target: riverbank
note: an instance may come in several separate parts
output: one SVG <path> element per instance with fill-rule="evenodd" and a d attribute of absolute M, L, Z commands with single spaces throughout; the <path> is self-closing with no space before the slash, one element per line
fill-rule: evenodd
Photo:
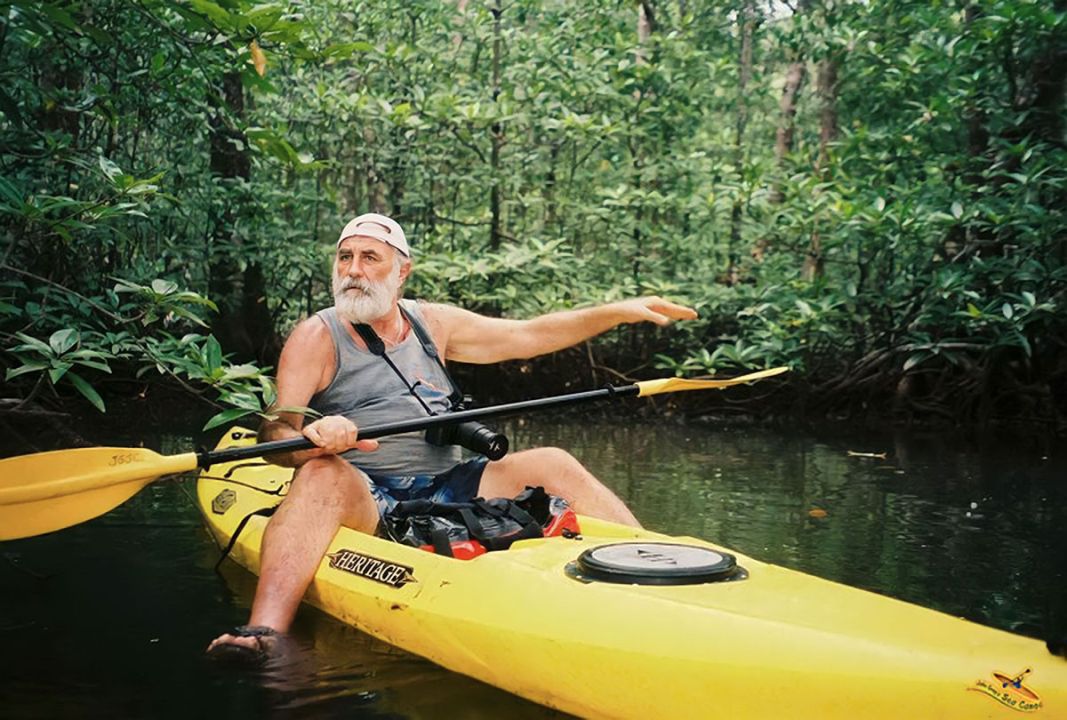
<path fill-rule="evenodd" d="M 893 398 L 824 397 L 804 376 L 794 373 L 721 391 L 670 394 L 643 399 L 620 398 L 538 413 L 538 417 L 595 419 L 606 422 L 658 422 L 676 426 L 801 428 L 814 433 L 841 433 L 898 431 L 942 434 L 966 442 L 983 442 L 991 437 L 1050 442 L 1067 434 L 1067 423 L 1049 417 L 1016 415 L 994 416 L 983 422 L 949 416 L 943 409 L 904 413 Z M 18 411 L 0 407 L 0 426 L 6 430 L 0 444 L 0 453 L 8 455 L 104 443 L 107 438 L 128 437 L 134 446 L 161 432 L 178 432 L 202 444 L 213 445 L 225 427 L 203 432 L 204 424 L 222 408 L 173 383 L 159 382 L 151 384 L 116 381 L 108 384 L 107 413 L 99 413 L 76 398 L 54 400 Z M 575 353 L 558 353 L 547 358 L 489 366 L 455 365 L 454 376 L 478 407 L 624 384 L 658 375 L 644 367 L 632 377 L 582 364 Z M 256 426 L 260 419 L 252 414 L 237 423 Z"/>

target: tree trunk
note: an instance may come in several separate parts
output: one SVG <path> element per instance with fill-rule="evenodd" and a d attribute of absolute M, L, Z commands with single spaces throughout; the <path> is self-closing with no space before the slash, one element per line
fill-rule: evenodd
<path fill-rule="evenodd" d="M 780 119 L 776 134 L 776 140 L 774 152 L 777 176 L 773 181 L 770 200 L 775 204 L 781 204 L 785 198 L 783 186 L 785 177 L 788 171 L 786 166 L 787 158 L 794 148 L 795 132 L 796 100 L 806 73 L 806 64 L 799 58 L 790 64 L 787 70 L 781 98 L 779 103 Z M 770 233 L 763 233 L 753 246 L 751 253 L 754 262 L 762 262 L 771 243 Z"/>
<path fill-rule="evenodd" d="M 556 198 L 557 178 L 557 167 L 560 149 L 560 142 L 552 142 L 549 151 L 549 163 L 543 190 L 545 213 L 543 224 L 546 229 L 553 227 L 556 223 L 557 217 L 557 202 Z"/>
<path fill-rule="evenodd" d="M 816 165 L 816 172 L 825 172 L 829 164 L 829 146 L 838 138 L 838 120 L 836 103 L 838 76 L 838 66 L 835 58 L 827 58 L 819 62 L 817 73 L 817 93 L 820 104 L 820 130 L 819 153 Z"/>
<path fill-rule="evenodd" d="M 1049 44 L 1034 58 L 1028 69 L 1027 86 L 1027 97 L 1017 99 L 1018 109 L 1024 112 L 1024 119 L 1018 130 L 1019 139 L 1031 137 L 1055 147 L 1065 148 L 1065 120 L 1064 105 L 1067 94 L 1067 37 L 1061 32 L 1050 37 Z M 1042 194 L 1041 202 L 1050 213 L 1059 213 L 1067 204 L 1067 189 L 1051 184 Z M 1050 250 L 1055 253 L 1061 263 L 1067 263 L 1067 234 L 1061 230 L 1051 239 Z M 1067 0 L 1055 0 L 1053 7 L 1057 13 L 1067 13 Z M 1019 158 L 1013 158 L 1013 162 L 1021 164 Z"/>
<path fill-rule="evenodd" d="M 367 211 L 388 215 L 391 211 L 387 200 L 385 184 L 382 178 L 374 158 L 372 150 L 368 150 L 364 162 L 364 171 L 362 179 L 366 187 L 366 197 L 368 205 Z M 373 128 L 366 126 L 363 131 L 364 147 L 371 149 L 377 147 L 378 139 L 377 135 Z M 354 207 L 352 212 L 357 213 L 362 211 L 359 207 Z"/>
<path fill-rule="evenodd" d="M 651 3 L 646 0 L 639 0 L 636 26 L 637 48 L 635 64 L 642 65 L 647 63 L 645 48 L 655 30 L 655 18 Z M 646 252 L 642 228 L 646 217 L 644 204 L 638 204 L 634 210 L 634 223 L 631 235 L 633 242 L 633 254 L 631 258 L 631 275 L 635 284 L 639 286 L 641 282 L 642 260 Z M 641 146 L 631 134 L 627 141 L 631 157 L 632 183 L 634 188 L 640 190 L 643 185 L 643 170 L 644 164 L 641 152 Z M 642 102 L 650 98 L 639 89 L 632 92 L 635 103 L 635 127 Z M 632 333 L 630 341 L 635 341 L 636 335 Z"/>
<path fill-rule="evenodd" d="M 242 271 L 237 262 L 240 253 L 230 249 L 241 242 L 233 230 L 240 209 L 228 203 L 214 219 L 209 257 L 209 295 L 219 308 L 219 315 L 211 328 L 224 349 L 243 360 L 254 360 L 264 364 L 273 363 L 280 348 L 266 301 L 266 282 L 262 267 L 253 260 L 249 260 Z M 216 109 L 211 118 L 210 155 L 210 171 L 226 183 L 227 179 L 247 181 L 250 177 L 251 162 L 247 149 L 247 140 L 242 131 L 228 123 L 227 108 L 234 117 L 242 117 L 244 110 L 243 84 L 239 73 L 231 72 L 223 77 L 223 96 L 215 99 Z"/>
<path fill-rule="evenodd" d="M 790 64 L 787 70 L 783 91 L 779 102 L 780 122 L 776 132 L 775 155 L 776 168 L 781 176 L 787 172 L 785 166 L 787 157 L 794 147 L 795 133 L 796 99 L 806 74 L 806 64 L 799 59 Z M 781 203 L 785 197 L 780 182 L 775 187 L 772 193 L 772 202 Z"/>
<path fill-rule="evenodd" d="M 498 121 L 491 125 L 491 152 L 490 156 L 491 174 L 490 207 L 490 235 L 489 246 L 491 250 L 499 250 L 501 243 L 501 231 L 502 223 L 500 163 L 501 151 L 503 143 L 503 125 Z M 494 19 L 493 30 L 492 83 L 492 97 L 494 104 L 498 101 L 500 93 L 500 83 L 502 40 L 501 19 L 502 13 L 501 0 L 496 0 L 491 10 Z"/>
<path fill-rule="evenodd" d="M 816 176 L 822 179 L 828 178 L 830 161 L 830 145 L 838 137 L 838 122 L 836 102 L 838 77 L 838 61 L 833 57 L 820 60 L 817 70 L 816 90 L 820 105 L 820 125 L 819 148 L 814 168 Z M 809 282 L 823 275 L 824 262 L 819 225 L 820 218 L 817 214 L 813 221 L 813 228 L 809 250 L 802 267 L 802 278 Z"/>
<path fill-rule="evenodd" d="M 989 143 L 991 139 L 987 124 L 987 114 L 981 109 L 986 90 L 981 88 L 970 97 L 964 109 L 963 119 L 967 135 L 967 157 L 965 169 L 962 175 L 965 185 L 970 188 L 971 199 L 979 200 L 985 192 L 981 189 L 985 184 L 982 171 L 989 165 Z M 966 221 L 959 221 L 949 228 L 942 242 L 942 255 L 950 261 L 971 246 L 991 241 L 993 235 L 986 227 L 978 231 Z M 982 15 L 981 7 L 971 3 L 965 10 L 965 32 L 969 33 L 974 32 L 972 26 Z"/>
<path fill-rule="evenodd" d="M 458 0 L 457 4 L 457 16 L 455 22 L 456 26 L 462 26 L 465 21 L 465 14 L 468 3 L 469 0 Z M 458 30 L 453 33 L 452 38 L 453 49 L 458 51 L 462 45 L 463 39 L 462 33 Z"/>
<path fill-rule="evenodd" d="M 747 89 L 751 78 L 753 59 L 753 38 L 756 21 L 756 13 L 751 1 L 744 3 L 741 18 L 741 45 L 739 63 L 738 95 L 735 143 L 733 157 L 735 170 L 743 183 L 745 155 L 744 137 L 748 118 Z M 739 275 L 740 254 L 744 202 L 742 189 L 734 201 L 731 213 L 731 226 L 728 250 L 728 263 L 726 282 L 731 285 L 737 282 Z"/>
<path fill-rule="evenodd" d="M 636 56 L 636 63 L 640 65 L 646 62 L 644 50 L 652 34 L 655 30 L 655 19 L 654 10 L 651 4 L 648 0 L 639 0 L 638 5 L 637 34 L 638 44 L 638 48 Z"/>
<path fill-rule="evenodd" d="M 1033 60 L 1028 70 L 1026 95 L 1016 99 L 1016 106 L 1021 110 L 1027 111 L 1019 132 L 1021 137 L 1032 136 L 1054 145 L 1064 145 L 1065 120 L 1063 111 L 1067 81 L 1067 42 L 1061 32 Z M 1067 0 L 1056 0 L 1053 4 L 1054 9 L 1061 13 L 1067 12 Z"/>

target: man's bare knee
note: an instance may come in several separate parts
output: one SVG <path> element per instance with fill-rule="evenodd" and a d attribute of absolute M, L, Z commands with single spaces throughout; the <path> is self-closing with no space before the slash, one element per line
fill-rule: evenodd
<path fill-rule="evenodd" d="M 479 492 L 488 496 L 513 496 L 527 486 L 542 486 L 549 492 L 569 499 L 576 494 L 581 495 L 588 488 L 600 486 L 599 482 L 586 470 L 582 464 L 567 451 L 553 447 L 542 447 L 522 451 L 509 456 L 499 462 L 491 463 L 487 469 Z"/>
<path fill-rule="evenodd" d="M 518 452 L 505 458 L 502 462 L 532 472 L 557 472 L 564 470 L 584 469 L 580 462 L 567 451 L 556 447 L 539 447 Z"/>
<path fill-rule="evenodd" d="M 584 466 L 568 451 L 557 447 L 544 447 L 538 449 L 541 456 L 539 460 L 550 463 L 554 466 L 569 466 L 573 468 L 579 468 L 584 470 Z"/>
<path fill-rule="evenodd" d="M 310 495 L 318 499 L 322 499 L 334 496 L 340 497 L 345 493 L 346 489 L 345 477 L 350 466 L 337 456 L 323 456 L 309 460 L 298 468 L 291 485 L 290 496 L 299 495 Z"/>
<path fill-rule="evenodd" d="M 298 469 L 293 481 L 289 496 L 299 498 L 299 503 L 315 507 L 314 511 L 335 514 L 336 520 L 347 527 L 365 532 L 374 532 L 378 522 L 378 511 L 376 502 L 370 492 L 367 481 L 359 471 L 339 456 L 330 455 L 311 459 Z"/>

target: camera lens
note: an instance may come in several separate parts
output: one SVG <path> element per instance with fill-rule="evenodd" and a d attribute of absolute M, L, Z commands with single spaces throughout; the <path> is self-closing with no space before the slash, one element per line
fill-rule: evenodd
<path fill-rule="evenodd" d="M 484 455 L 491 460 L 498 460 L 505 456 L 509 448 L 509 443 L 507 437 L 501 433 L 496 432 L 479 423 L 471 421 L 455 425 L 455 439 L 456 443 L 474 452 Z"/>
<path fill-rule="evenodd" d="M 474 452 L 485 456 L 491 460 L 498 460 L 505 456 L 509 449 L 509 441 L 504 434 L 494 431 L 475 421 L 469 421 L 453 425 L 428 429 L 425 436 L 428 443 L 440 446 L 449 445 L 459 445 Z"/>

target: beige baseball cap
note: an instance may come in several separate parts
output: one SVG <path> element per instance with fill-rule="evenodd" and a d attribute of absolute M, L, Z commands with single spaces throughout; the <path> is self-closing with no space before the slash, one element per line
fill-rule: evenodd
<path fill-rule="evenodd" d="M 400 225 L 389 217 L 375 213 L 365 213 L 353 219 L 346 224 L 339 237 L 337 245 L 347 238 L 355 236 L 360 236 L 373 238 L 383 242 L 396 249 L 406 257 L 410 258 L 411 254 L 404 232 Z"/>

